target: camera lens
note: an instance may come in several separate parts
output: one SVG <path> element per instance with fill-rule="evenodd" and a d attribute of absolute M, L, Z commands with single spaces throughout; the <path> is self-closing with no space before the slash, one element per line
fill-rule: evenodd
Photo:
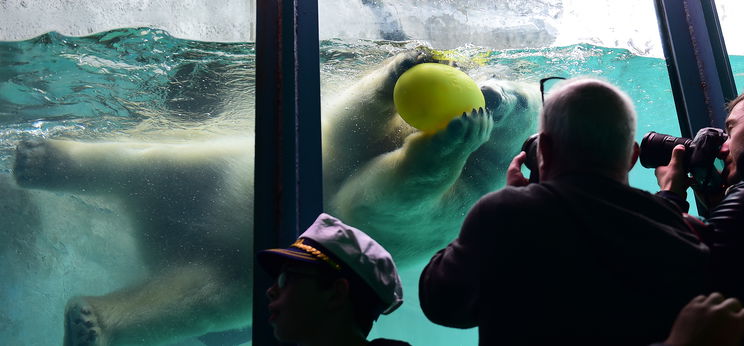
<path fill-rule="evenodd" d="M 640 147 L 640 162 L 643 167 L 648 168 L 653 168 L 668 165 L 671 158 L 672 151 L 675 146 L 682 143 L 686 149 L 686 155 L 689 155 L 691 146 L 692 140 L 690 139 L 652 132 L 646 134 L 643 138 Z"/>

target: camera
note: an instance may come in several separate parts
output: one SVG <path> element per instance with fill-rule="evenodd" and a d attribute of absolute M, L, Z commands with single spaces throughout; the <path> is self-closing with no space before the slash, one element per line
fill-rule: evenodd
<path fill-rule="evenodd" d="M 539 174 L 537 158 L 537 147 L 539 134 L 532 134 L 523 144 L 521 150 L 522 151 L 526 152 L 527 156 L 524 164 L 530 171 L 529 183 L 537 183 L 539 180 Z"/>
<path fill-rule="evenodd" d="M 696 183 L 695 188 L 702 191 L 710 191 L 719 189 L 723 186 L 724 180 L 715 164 L 716 159 L 723 144 L 728 138 L 727 134 L 721 129 L 710 127 L 700 129 L 693 139 L 672 136 L 655 132 L 649 132 L 644 136 L 640 145 L 640 162 L 643 167 L 652 168 L 668 165 L 673 149 L 676 145 L 681 144 L 685 146 L 684 169 L 691 174 Z M 525 165 L 530 171 L 529 183 L 535 183 L 539 181 L 537 154 L 538 134 L 533 134 L 523 144 L 521 150 L 527 153 Z"/>
<path fill-rule="evenodd" d="M 653 131 L 644 135 L 640 147 L 640 164 L 646 168 L 653 168 L 668 165 L 673 149 L 676 145 L 681 144 L 685 146 L 684 169 L 691 174 L 697 185 L 696 188 L 706 191 L 718 189 L 723 185 L 723 178 L 714 164 L 722 145 L 729 138 L 722 129 L 707 127 L 699 130 L 693 139 L 684 138 L 658 133 Z"/>

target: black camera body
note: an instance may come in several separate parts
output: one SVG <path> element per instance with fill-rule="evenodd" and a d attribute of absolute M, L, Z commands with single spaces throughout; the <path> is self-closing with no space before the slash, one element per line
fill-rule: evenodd
<path fill-rule="evenodd" d="M 668 165 L 673 149 L 676 145 L 681 144 L 685 146 L 684 168 L 691 174 L 697 185 L 695 188 L 705 191 L 719 189 L 723 184 L 724 180 L 719 171 L 715 166 L 715 161 L 720 151 L 721 147 L 728 137 L 722 129 L 707 127 L 699 130 L 694 138 L 690 139 L 657 133 L 652 131 L 644 135 L 640 147 L 640 164 L 646 168 L 653 168 Z"/>
<path fill-rule="evenodd" d="M 673 149 L 676 145 L 681 144 L 685 146 L 685 158 L 684 162 L 686 171 L 690 173 L 697 184 L 694 188 L 706 191 L 720 189 L 725 181 L 714 164 L 722 145 L 728 138 L 727 134 L 721 129 L 711 127 L 707 127 L 700 130 L 693 139 L 684 138 L 652 132 L 647 133 L 643 138 L 640 147 L 640 162 L 643 167 L 652 168 L 668 165 Z M 524 142 L 521 149 L 527 154 L 525 165 L 530 171 L 529 183 L 535 183 L 539 181 L 537 154 L 538 134 L 534 134 Z"/>
<path fill-rule="evenodd" d="M 530 171 L 529 183 L 535 183 L 539 182 L 539 175 L 537 155 L 538 140 L 539 134 L 532 134 L 523 144 L 521 150 L 522 151 L 526 152 L 527 156 L 524 164 Z"/>

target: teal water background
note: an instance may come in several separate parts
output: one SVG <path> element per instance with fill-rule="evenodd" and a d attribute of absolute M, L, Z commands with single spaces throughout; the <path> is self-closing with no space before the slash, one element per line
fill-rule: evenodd
<path fill-rule="evenodd" d="M 155 139 L 175 133 L 188 137 L 198 133 L 221 134 L 253 131 L 255 48 L 254 43 L 217 43 L 178 39 L 161 30 L 129 27 L 84 37 L 68 37 L 53 32 L 26 41 L 0 42 L 0 190 L 5 196 L 0 204 L 5 213 L 0 216 L 0 307 L 0 343 L 11 345 L 54 345 L 62 339 L 62 312 L 67 298 L 79 294 L 103 294 L 145 275 L 141 262 L 137 259 L 131 235 L 120 231 L 128 223 L 114 203 L 96 198 L 38 191 L 17 190 L 10 181 L 15 145 L 23 138 L 35 137 L 95 140 L 127 137 Z M 471 75 L 535 82 L 546 76 L 599 76 L 619 86 L 633 98 L 639 116 L 637 141 L 648 131 L 680 135 L 664 60 L 638 56 L 626 51 L 583 44 L 555 48 L 512 50 L 493 50 L 472 46 L 460 47 L 450 52 Z M 335 93 L 391 55 L 418 46 L 423 42 L 360 41 L 327 40 L 321 42 L 321 71 L 323 102 L 327 103 Z M 415 345 L 475 345 L 477 339 L 476 330 L 462 331 L 437 327 L 426 321 L 418 308 L 416 285 L 421 265 L 402 269 L 407 301 L 397 313 L 381 318 L 372 335 L 408 340 Z M 656 189 L 653 171 L 637 166 L 631 171 L 631 185 L 652 191 Z M 731 57 L 737 85 L 743 84 L 744 57 Z M 189 345 L 201 344 L 194 339 Z"/>

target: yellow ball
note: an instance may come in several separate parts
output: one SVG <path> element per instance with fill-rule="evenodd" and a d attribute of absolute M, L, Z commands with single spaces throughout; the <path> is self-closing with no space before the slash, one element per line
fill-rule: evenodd
<path fill-rule="evenodd" d="M 423 63 L 413 67 L 400 76 L 394 88 L 394 102 L 398 112 L 405 121 L 415 128 L 427 132 L 434 132 L 445 128 L 450 121 L 464 112 L 470 113 L 472 109 L 485 108 L 484 96 L 475 82 L 465 73 L 453 67 L 437 63 Z"/>

